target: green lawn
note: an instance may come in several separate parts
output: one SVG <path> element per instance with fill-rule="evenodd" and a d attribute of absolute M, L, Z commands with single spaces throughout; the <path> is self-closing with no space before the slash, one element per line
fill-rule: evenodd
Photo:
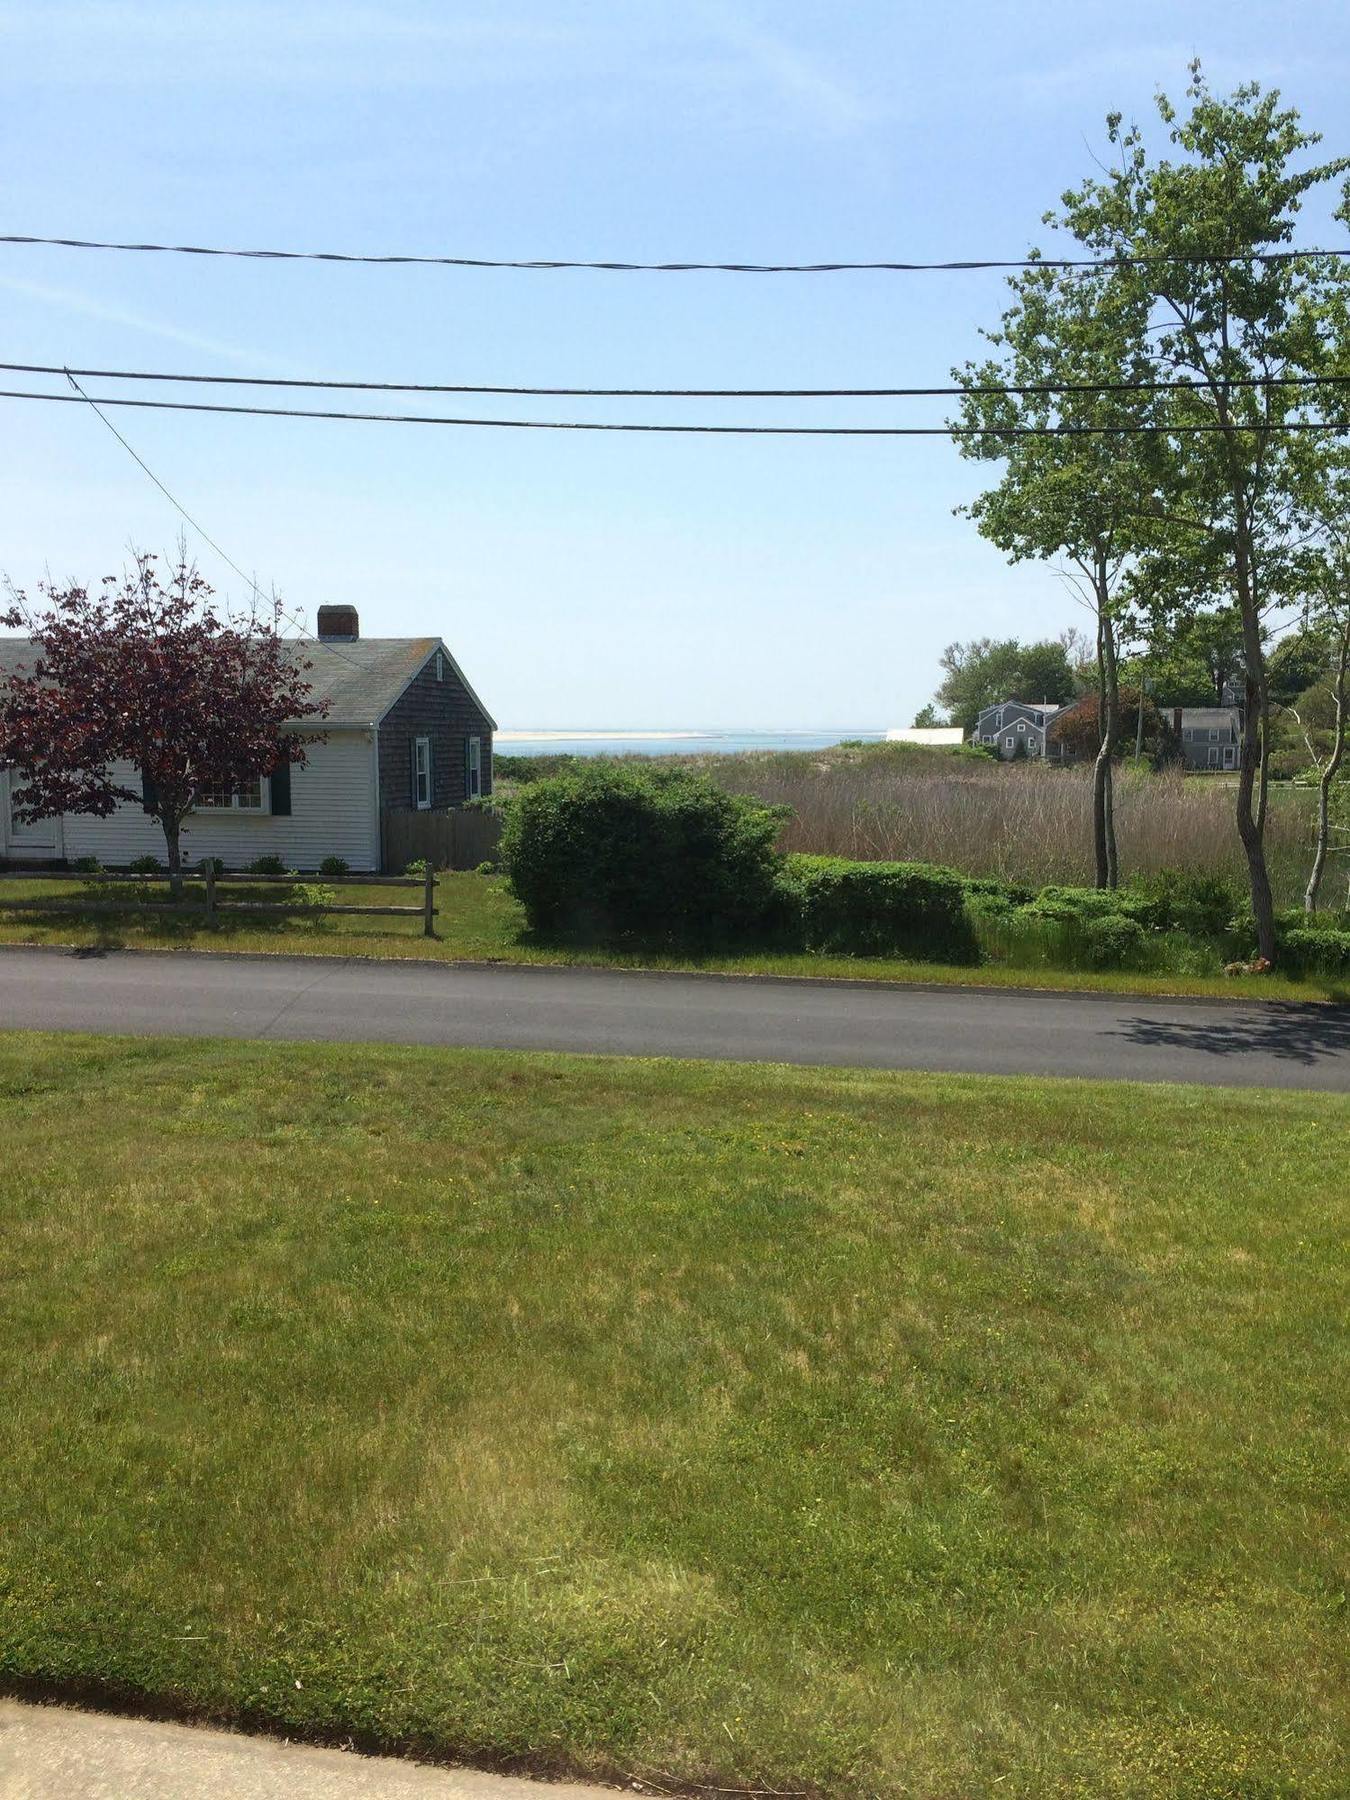
<path fill-rule="evenodd" d="M 720 953 L 697 956 L 563 946 L 533 940 L 525 927 L 523 913 L 501 877 L 446 873 L 437 880 L 437 937 L 424 938 L 421 918 L 330 917 L 322 921 L 225 919 L 209 930 L 198 915 L 168 916 L 151 912 L 119 918 L 0 913 L 0 942 L 209 949 L 278 953 L 538 963 L 578 963 L 775 975 L 1152 994 L 1186 994 L 1269 999 L 1350 999 L 1343 979 L 1092 972 L 986 963 L 973 967 L 873 958 L 784 953 Z M 0 884 L 0 899 L 77 896 L 88 891 L 87 882 L 7 877 Z M 420 901 L 410 889 L 364 886 L 341 891 L 347 903 L 405 905 Z M 276 890 L 259 888 L 256 897 L 276 899 Z M 164 894 L 168 889 L 152 884 L 146 891 Z M 230 889 L 231 898 L 250 890 Z"/>
<path fill-rule="evenodd" d="M 0 1677 L 97 1688 L 287 1730 L 679 1785 L 863 1795 L 1263 1799 L 1344 1794 L 1347 1533 L 1345 1197 L 1350 1100 L 1326 1096 L 407 1050 L 0 1036 Z"/>

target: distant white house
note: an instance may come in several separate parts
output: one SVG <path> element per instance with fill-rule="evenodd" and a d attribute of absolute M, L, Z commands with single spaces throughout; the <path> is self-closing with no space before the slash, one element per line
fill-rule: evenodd
<path fill-rule="evenodd" d="M 959 746 L 964 740 L 964 733 L 960 727 L 912 727 L 888 729 L 886 733 L 886 742 L 902 742 L 935 747 L 946 747 Z"/>

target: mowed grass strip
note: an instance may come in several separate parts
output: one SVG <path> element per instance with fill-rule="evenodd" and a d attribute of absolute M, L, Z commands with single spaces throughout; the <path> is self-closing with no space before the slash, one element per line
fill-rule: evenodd
<path fill-rule="evenodd" d="M 190 1713 L 477 1759 L 692 1785 L 845 1795 L 1326 1796 L 1345 1793 L 1347 1100 L 1321 1096 L 455 1052 L 24 1036 L 0 1037 L 0 1676 L 147 1697 Z"/>
<path fill-rule="evenodd" d="M 523 911 L 502 876 L 441 872 L 436 882 L 436 936 L 424 937 L 422 918 L 223 916 L 210 928 L 200 914 L 144 910 L 118 917 L 66 911 L 0 912 L 0 943 L 195 950 L 427 960 L 602 966 L 934 984 L 1276 1000 L 1350 1000 L 1350 989 L 1343 978 L 1100 971 L 1011 966 L 1007 963 L 952 965 L 892 958 L 763 951 L 688 953 L 547 941 L 528 931 Z M 16 877 L 0 879 L 0 900 L 73 900 L 103 893 L 95 880 Z M 340 901 L 373 905 L 406 905 L 418 897 L 409 890 L 371 885 L 338 890 Z M 230 898 L 276 899 L 275 889 L 231 889 Z M 167 883 L 149 883 L 146 892 L 156 898 L 167 898 Z"/>

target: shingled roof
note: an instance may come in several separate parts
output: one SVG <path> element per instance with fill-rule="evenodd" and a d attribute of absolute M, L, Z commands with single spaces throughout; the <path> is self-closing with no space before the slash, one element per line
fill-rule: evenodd
<path fill-rule="evenodd" d="M 373 727 L 397 700 L 411 680 L 439 647 L 474 701 L 496 727 L 441 640 L 434 637 L 417 638 L 344 638 L 340 640 L 288 639 L 285 645 L 296 661 L 312 664 L 304 677 L 312 686 L 314 699 L 329 701 L 324 727 Z M 31 639 L 20 637 L 0 637 L 0 674 L 17 673 L 31 664 L 35 653 Z"/>

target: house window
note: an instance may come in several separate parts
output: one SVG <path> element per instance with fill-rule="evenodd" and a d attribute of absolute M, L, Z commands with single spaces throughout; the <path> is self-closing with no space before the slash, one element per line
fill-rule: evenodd
<path fill-rule="evenodd" d="M 1217 742 L 1219 738 L 1219 732 L 1217 728 L 1210 728 L 1209 733 L 1209 738 L 1210 742 Z"/>
<path fill-rule="evenodd" d="M 202 791 L 196 798 L 195 809 L 210 810 L 235 810 L 253 812 L 260 812 L 265 809 L 262 777 L 256 777 L 237 788 L 218 787 Z"/>
<path fill-rule="evenodd" d="M 1026 721 L 1018 721 L 1018 731 L 1024 733 L 1026 730 Z"/>
<path fill-rule="evenodd" d="M 438 651 L 435 658 L 435 678 L 437 682 L 443 682 L 444 678 L 444 657 L 442 652 Z"/>
<path fill-rule="evenodd" d="M 982 741 L 987 745 L 992 745 L 995 741 L 994 734 L 985 734 Z"/>
<path fill-rule="evenodd" d="M 1039 743 L 1034 737 L 1028 740 L 1027 746 L 1029 755 L 1033 756 L 1039 754 Z"/>
<path fill-rule="evenodd" d="M 417 737 L 413 742 L 413 800 L 416 810 L 428 810 L 431 805 L 431 740 L 427 737 Z"/>
<path fill-rule="evenodd" d="M 482 796 L 481 738 L 471 737 L 466 741 L 467 759 L 466 787 L 467 797 L 471 799 Z"/>
<path fill-rule="evenodd" d="M 1014 749 L 1016 740 L 1012 735 L 1008 735 L 1005 739 L 1005 747 L 1010 750 Z"/>

